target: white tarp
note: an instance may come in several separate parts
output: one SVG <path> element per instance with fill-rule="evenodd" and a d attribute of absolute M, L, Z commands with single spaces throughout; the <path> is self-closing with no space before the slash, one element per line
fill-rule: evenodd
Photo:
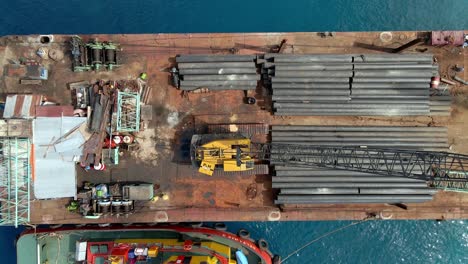
<path fill-rule="evenodd" d="M 70 197 L 76 197 L 76 174 L 74 158 L 78 157 L 82 151 L 83 144 L 85 140 L 79 129 L 76 130 L 65 138 L 62 137 L 68 132 L 79 125 L 86 123 L 86 118 L 76 117 L 38 117 L 33 122 L 33 130 L 34 158 L 35 156 L 34 171 L 35 175 L 34 184 L 34 194 L 37 199 L 48 199 Z M 60 142 L 55 141 L 60 140 Z"/>

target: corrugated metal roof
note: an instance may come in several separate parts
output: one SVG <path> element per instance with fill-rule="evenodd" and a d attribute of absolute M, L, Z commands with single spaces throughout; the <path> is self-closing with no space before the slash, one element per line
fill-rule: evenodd
<path fill-rule="evenodd" d="M 40 106 L 42 99 L 42 95 L 29 95 L 17 94 L 15 95 L 8 95 L 6 99 L 5 107 L 4 111 L 3 118 L 22 118 L 29 119 L 35 117 L 35 112 L 36 106 Z"/>
<path fill-rule="evenodd" d="M 36 116 L 39 117 L 55 117 L 68 116 L 72 117 L 74 111 L 73 106 L 70 105 L 68 106 L 46 105 L 48 106 L 36 106 Z"/>
<path fill-rule="evenodd" d="M 76 117 L 39 117 L 34 120 L 34 134 L 33 139 L 35 155 L 35 169 L 34 194 L 37 199 L 49 199 L 69 197 L 76 197 L 76 175 L 75 164 L 73 157 L 81 155 L 84 138 L 78 129 L 60 142 L 50 146 L 54 142 L 61 138 L 66 133 L 78 125 L 86 123 L 86 118 Z"/>

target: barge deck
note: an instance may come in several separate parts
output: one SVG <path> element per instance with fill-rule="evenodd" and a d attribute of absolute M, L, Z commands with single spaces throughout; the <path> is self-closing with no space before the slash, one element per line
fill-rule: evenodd
<path fill-rule="evenodd" d="M 378 32 L 359 32 L 355 33 L 338 33 L 325 37 L 319 33 L 264 33 L 206 34 L 81 35 L 84 40 L 95 38 L 121 44 L 121 66 L 111 71 L 72 72 L 69 36 L 57 35 L 45 46 L 39 36 L 8 36 L 0 38 L 0 91 L 1 95 L 31 93 L 44 95 L 50 100 L 66 106 L 72 103 L 68 84 L 81 81 L 136 79 L 143 71 L 148 74 L 147 84 L 151 89 L 148 97 L 149 117 L 143 122 L 144 130 L 135 135 L 140 144 L 138 155 L 123 155 L 118 166 L 110 166 L 104 171 L 85 171 L 77 165 L 77 187 L 86 181 L 97 183 L 135 181 L 151 182 L 157 186 L 156 193 L 165 194 L 168 198 L 155 201 L 141 202 L 135 205 L 135 212 L 125 217 L 106 216 L 96 219 L 84 219 L 78 214 L 65 210 L 70 198 L 43 200 L 31 198 L 30 224 L 123 223 L 226 221 L 357 220 L 376 214 L 383 218 L 402 219 L 468 219 L 468 193 L 439 191 L 431 202 L 406 204 L 404 208 L 386 204 L 316 204 L 299 207 L 289 206 L 280 209 L 273 204 L 277 191 L 272 189 L 272 181 L 269 175 L 246 176 L 241 174 L 235 175 L 210 177 L 198 174 L 190 165 L 182 162 L 187 156 L 184 147 L 192 134 L 207 124 L 258 123 L 273 125 L 382 126 L 444 126 L 448 128 L 448 141 L 452 152 L 468 154 L 468 102 L 468 87 L 457 82 L 450 90 L 454 97 L 450 116 L 406 116 L 402 117 L 370 116 L 277 116 L 271 114 L 271 103 L 265 90 L 257 89 L 248 95 L 257 98 L 257 105 L 243 104 L 244 92 L 235 90 L 185 94 L 171 85 L 170 70 L 177 54 L 250 54 L 267 53 L 277 48 L 283 53 L 324 53 L 347 54 L 380 53 L 395 49 L 428 32 L 391 32 L 391 39 Z M 49 78 L 40 85 L 24 85 L 19 82 L 19 74 L 7 66 L 22 58 L 34 57 L 37 49 L 44 46 L 64 53 L 63 59 L 58 61 L 46 60 L 41 62 L 49 68 Z M 403 51 L 411 53 L 420 52 L 433 53 L 438 62 L 441 77 L 446 78 L 453 66 L 462 67 L 468 63 L 466 49 L 448 45 L 440 46 L 420 45 Z M 254 188 L 256 194 L 253 198 L 247 194 L 248 189 Z M 463 77 L 468 80 L 465 70 Z M 26 136 L 29 131 L 22 131 Z"/>

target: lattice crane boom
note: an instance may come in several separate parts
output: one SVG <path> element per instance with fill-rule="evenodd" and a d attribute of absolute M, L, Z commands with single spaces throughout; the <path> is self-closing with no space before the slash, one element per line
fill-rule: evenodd
<path fill-rule="evenodd" d="M 295 166 L 305 166 L 322 167 L 334 169 L 349 170 L 383 175 L 387 176 L 404 177 L 425 180 L 431 186 L 438 188 L 455 191 L 468 191 L 468 155 L 457 154 L 453 153 L 409 150 L 359 147 L 350 147 L 308 146 L 292 144 L 274 144 L 263 146 L 264 159 L 270 160 L 271 164 Z"/>

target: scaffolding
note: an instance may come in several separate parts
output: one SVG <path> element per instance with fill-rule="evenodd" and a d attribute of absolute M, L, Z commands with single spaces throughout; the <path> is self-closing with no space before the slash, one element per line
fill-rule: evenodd
<path fill-rule="evenodd" d="M 126 92 L 118 92 L 117 101 L 117 132 L 138 132 L 140 125 L 140 96 L 138 93 Z"/>
<path fill-rule="evenodd" d="M 30 142 L 28 138 L 8 137 L 4 137 L 0 139 L 0 225 L 13 225 L 17 227 L 22 224 L 28 223 L 30 219 L 30 181 L 31 177 L 30 156 Z"/>

